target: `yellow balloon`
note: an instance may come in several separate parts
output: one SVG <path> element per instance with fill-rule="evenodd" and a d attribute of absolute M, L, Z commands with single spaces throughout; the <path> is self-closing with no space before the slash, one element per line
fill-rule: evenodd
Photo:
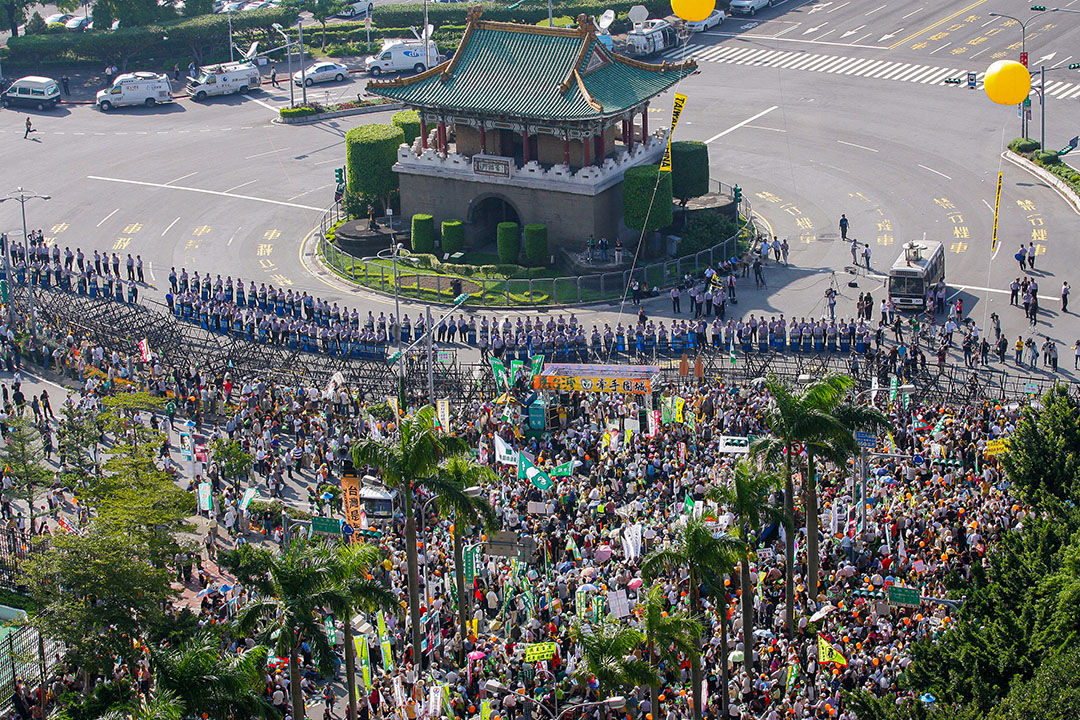
<path fill-rule="evenodd" d="M 1018 62 L 1010 60 L 999 60 L 989 66 L 984 79 L 985 90 L 989 98 L 995 103 L 1005 105 L 1017 105 L 1027 98 L 1031 88 L 1031 82 L 1029 70 Z"/>
<path fill-rule="evenodd" d="M 715 8 L 715 0 L 671 0 L 671 6 L 673 11 L 676 16 L 689 22 L 696 22 L 706 20 Z"/>

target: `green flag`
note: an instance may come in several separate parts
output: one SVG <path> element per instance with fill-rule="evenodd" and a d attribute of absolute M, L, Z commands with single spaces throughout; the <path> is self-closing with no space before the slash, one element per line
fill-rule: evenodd
<path fill-rule="evenodd" d="M 530 380 L 541 373 L 544 363 L 544 355 L 535 355 L 531 357 L 531 371 Z"/>
<path fill-rule="evenodd" d="M 730 347 L 730 361 L 733 366 L 737 365 L 737 361 L 734 343 Z"/>
<path fill-rule="evenodd" d="M 510 385 L 513 385 L 521 374 L 525 365 L 524 361 L 516 360 L 512 360 L 510 364 Z"/>
<path fill-rule="evenodd" d="M 490 361 L 494 376 L 497 393 L 502 389 L 509 389 L 509 381 L 505 364 L 500 360 L 491 356 Z"/>
<path fill-rule="evenodd" d="M 546 490 L 552 487 L 553 482 L 550 476 L 538 468 L 523 455 L 525 454 L 519 453 L 518 479 L 527 479 L 536 487 L 542 490 Z"/>
<path fill-rule="evenodd" d="M 661 396 L 661 421 L 664 425 L 672 422 L 674 411 L 674 398 L 669 396 Z"/>
<path fill-rule="evenodd" d="M 898 379 L 895 375 L 890 379 L 889 398 L 890 403 L 894 401 L 898 393 Z"/>
<path fill-rule="evenodd" d="M 795 688 L 799 675 L 797 665 L 793 665 L 788 668 L 786 683 L 785 695 L 790 695 Z"/>
<path fill-rule="evenodd" d="M 573 470 L 573 462 L 572 460 L 552 468 L 550 475 L 553 477 L 571 477 Z"/>
<path fill-rule="evenodd" d="M 688 492 L 685 497 L 684 504 L 684 512 L 691 514 L 694 512 L 695 502 L 692 496 Z"/>

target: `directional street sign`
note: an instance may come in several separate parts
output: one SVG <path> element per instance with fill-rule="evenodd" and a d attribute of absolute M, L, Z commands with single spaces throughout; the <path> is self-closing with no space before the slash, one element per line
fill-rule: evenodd
<path fill-rule="evenodd" d="M 311 528 L 312 532 L 329 535 L 342 535 L 341 521 L 337 519 L 317 516 L 311 518 Z"/>
<path fill-rule="evenodd" d="M 921 604 L 919 589 L 915 588 L 901 587 L 893 585 L 888 587 L 888 598 L 890 604 L 895 605 L 909 607 L 919 607 Z"/>
<path fill-rule="evenodd" d="M 864 432 L 855 432 L 854 436 L 856 443 L 860 448 L 873 449 L 876 445 L 876 439 L 874 433 Z"/>

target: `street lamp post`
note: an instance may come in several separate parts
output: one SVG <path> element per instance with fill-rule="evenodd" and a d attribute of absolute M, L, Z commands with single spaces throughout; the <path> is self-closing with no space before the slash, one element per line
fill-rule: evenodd
<path fill-rule="evenodd" d="M 32 199 L 50 200 L 52 196 L 32 193 L 20 187 L 15 191 L 0 199 L 0 203 L 10 200 L 20 202 L 23 234 L 25 242 L 29 242 L 25 208 L 26 201 Z M 28 279 L 28 293 L 29 325 L 31 337 L 36 338 L 33 296 L 32 275 Z M 9 249 L 5 243 L 5 268 L 9 273 L 9 301 L 10 299 L 10 267 L 8 259 Z M 13 303 L 9 302 L 9 322 L 13 317 Z"/>
<path fill-rule="evenodd" d="M 1024 60 L 1024 64 L 1027 68 L 1026 33 L 1027 24 L 1039 15 L 1035 15 L 1025 21 L 1022 21 L 1014 16 L 1002 13 L 992 12 L 988 16 L 995 17 L 1000 17 L 1010 19 L 1018 23 L 1020 26 L 1022 34 L 1022 49 L 1021 54 Z M 1027 137 L 1028 129 L 1027 111 L 1022 104 L 1021 109 L 1022 128 L 1021 133 L 1022 137 Z"/>
<path fill-rule="evenodd" d="M 298 18 L 297 22 L 298 30 L 299 57 L 301 77 L 302 93 L 302 102 L 305 107 L 307 106 L 307 97 L 306 93 L 307 89 L 305 66 L 303 56 L 304 52 L 303 45 L 302 20 Z M 292 82 L 291 76 L 289 81 Z"/>
<path fill-rule="evenodd" d="M 292 42 L 279 23 L 275 23 L 271 26 L 286 40 L 288 81 L 290 92 L 290 108 L 295 107 L 294 92 L 294 84 L 292 73 Z"/>
<path fill-rule="evenodd" d="M 867 459 L 868 454 L 866 448 L 860 448 L 859 467 L 859 491 L 859 520 L 860 524 L 865 525 L 867 483 L 866 467 Z M 899 385 L 897 390 L 900 395 L 907 396 L 913 393 L 916 389 L 914 385 L 910 384 Z M 857 402 L 859 397 L 874 392 L 888 392 L 888 389 L 874 388 L 869 388 L 856 393 L 852 402 Z M 852 489 L 854 495 L 854 486 Z"/>
<path fill-rule="evenodd" d="M 227 12 L 229 35 L 230 63 L 234 61 L 234 50 L 233 31 L 231 19 L 232 11 L 230 8 Z"/>

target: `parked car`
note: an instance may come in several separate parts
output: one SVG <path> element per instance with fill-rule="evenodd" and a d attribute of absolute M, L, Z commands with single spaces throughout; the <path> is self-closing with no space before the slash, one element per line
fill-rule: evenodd
<path fill-rule="evenodd" d="M 332 81 L 342 82 L 349 74 L 348 68 L 343 64 L 332 62 L 317 62 L 309 67 L 302 73 L 298 71 L 293 74 L 293 82 L 298 85 L 303 83 L 309 86 L 318 83 Z"/>
<path fill-rule="evenodd" d="M 91 23 L 90 18 L 83 16 L 85 17 L 73 17 L 65 23 L 65 27 L 70 30 L 78 32 L 88 28 Z"/>
<path fill-rule="evenodd" d="M 222 8 L 216 12 L 220 13 L 239 12 L 244 5 L 247 4 L 246 1 L 234 1 L 225 3 L 220 7 Z"/>
<path fill-rule="evenodd" d="M 75 17 L 73 14 L 61 13 L 56 13 L 45 18 L 46 25 L 61 24 L 65 24 L 70 20 Z"/>
<path fill-rule="evenodd" d="M 270 6 L 269 0 L 255 0 L 255 1 L 246 3 L 240 10 L 244 11 L 262 9 Z"/>
<path fill-rule="evenodd" d="M 373 10 L 373 3 L 369 0 L 359 0 L 359 1 L 348 3 L 337 16 L 343 18 L 352 18 L 360 16 L 366 16 L 371 14 Z"/>
<path fill-rule="evenodd" d="M 726 18 L 725 11 L 717 9 L 712 12 L 705 20 L 686 23 L 686 29 L 690 32 L 702 32 L 722 24 Z"/>
<path fill-rule="evenodd" d="M 772 6 L 772 0 L 732 0 L 729 8 L 732 13 L 754 15 L 759 10 Z"/>
<path fill-rule="evenodd" d="M 60 90 L 56 81 L 50 78 L 38 76 L 27 76 L 17 80 L 5 90 L 0 98 L 3 107 L 18 106 L 35 107 L 38 111 L 56 107 L 60 100 Z"/>
<path fill-rule="evenodd" d="M 120 27 L 121 21 L 119 20 L 114 20 L 111 24 L 109 29 L 114 30 Z M 90 30 L 95 30 L 93 20 L 87 25 L 85 29 Z"/>

